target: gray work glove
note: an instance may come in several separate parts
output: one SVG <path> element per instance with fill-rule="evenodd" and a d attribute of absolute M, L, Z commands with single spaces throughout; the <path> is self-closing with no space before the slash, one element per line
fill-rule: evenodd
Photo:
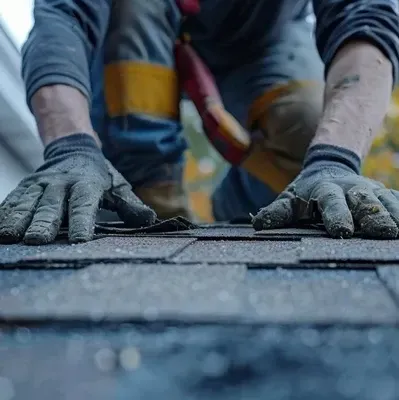
<path fill-rule="evenodd" d="M 305 158 L 303 169 L 299 175 L 272 204 L 260 210 L 253 220 L 254 230 L 260 230 L 296 226 L 302 221 L 313 223 L 322 222 L 330 236 L 337 238 L 347 238 L 353 235 L 355 228 L 363 237 L 386 239 L 396 238 L 398 234 L 399 216 L 399 192 L 385 188 L 381 183 L 359 175 L 361 161 L 356 154 L 346 149 L 330 145 L 315 145 L 308 152 Z"/>
<path fill-rule="evenodd" d="M 58 233 L 63 220 L 68 221 L 69 233 L 69 239 L 71 243 L 90 241 L 93 237 L 97 211 L 101 205 L 117 212 L 121 219 L 131 227 L 139 227 L 151 225 L 156 221 L 156 213 L 140 201 L 132 191 L 131 185 L 112 166 L 105 158 L 93 138 L 86 134 L 75 134 L 57 140 L 51 143 L 45 148 L 44 155 L 45 162 L 38 170 L 21 181 L 15 190 L 10 193 L 0 206 L 0 243 L 15 243 L 22 240 L 28 244 L 44 244 L 52 242 Z"/>

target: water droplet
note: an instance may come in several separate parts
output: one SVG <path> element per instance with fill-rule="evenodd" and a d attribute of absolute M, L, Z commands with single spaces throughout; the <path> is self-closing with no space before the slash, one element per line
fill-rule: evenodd
<path fill-rule="evenodd" d="M 376 329 L 373 329 L 368 332 L 368 338 L 369 342 L 373 344 L 377 344 L 381 342 L 383 338 L 383 336 L 381 331 Z"/>
<path fill-rule="evenodd" d="M 88 272 L 84 272 L 81 276 L 81 279 L 84 280 L 89 280 L 90 278 L 90 274 Z"/>
<path fill-rule="evenodd" d="M 229 300 L 231 296 L 230 295 L 227 291 L 221 291 L 220 293 L 219 291 L 218 297 L 220 301 L 225 302 Z"/>
<path fill-rule="evenodd" d="M 50 301 L 54 301 L 57 297 L 58 296 L 57 292 L 53 291 L 54 292 L 49 292 L 47 293 L 47 297 Z"/>
<path fill-rule="evenodd" d="M 141 356 L 139 350 L 135 347 L 126 347 L 120 352 L 119 359 L 120 364 L 124 370 L 133 370 L 137 369 L 140 365 L 141 360 Z"/>
<path fill-rule="evenodd" d="M 147 307 L 147 308 L 143 310 L 143 316 L 147 321 L 151 321 L 156 319 L 157 318 L 159 313 L 158 314 L 158 309 L 154 307 Z"/>
<path fill-rule="evenodd" d="M 112 349 L 106 348 L 105 348 L 98 350 L 94 357 L 94 361 L 97 368 L 102 371 L 106 372 L 111 371 L 115 369 L 117 364 L 117 357 L 115 353 Z"/>
<path fill-rule="evenodd" d="M 349 288 L 349 282 L 345 280 L 343 282 L 342 280 L 341 287 L 345 289 Z"/>

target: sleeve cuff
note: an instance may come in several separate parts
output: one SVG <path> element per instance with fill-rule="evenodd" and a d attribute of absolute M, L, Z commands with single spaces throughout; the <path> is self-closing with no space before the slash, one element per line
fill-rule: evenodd
<path fill-rule="evenodd" d="M 32 112 L 31 104 L 31 100 L 33 95 L 41 88 L 46 86 L 57 85 L 64 85 L 76 88 L 86 97 L 90 107 L 91 97 L 89 90 L 86 85 L 80 82 L 74 78 L 66 75 L 55 75 L 53 74 L 49 75 L 44 72 L 41 76 L 31 82 L 29 86 L 26 87 L 27 103 Z"/>
<path fill-rule="evenodd" d="M 331 64 L 338 50 L 347 42 L 357 40 L 364 40 L 380 49 L 392 63 L 393 79 L 393 87 L 398 83 L 399 63 L 398 56 L 386 42 L 379 35 L 372 32 L 367 32 L 367 26 L 364 27 L 351 30 L 340 36 L 339 39 L 334 41 L 333 45 L 329 46 L 323 57 L 323 60 L 325 64 L 325 78 L 327 75 Z"/>
<path fill-rule="evenodd" d="M 392 63 L 393 71 L 393 79 L 394 85 L 398 83 L 399 73 L 399 16 L 395 0 L 350 0 L 352 1 L 342 0 L 318 1 L 314 0 L 317 21 L 316 30 L 316 36 L 317 46 L 321 57 L 325 65 L 325 74 L 326 76 L 332 61 L 338 50 L 349 41 L 359 40 L 366 41 L 375 46 L 383 52 Z"/>

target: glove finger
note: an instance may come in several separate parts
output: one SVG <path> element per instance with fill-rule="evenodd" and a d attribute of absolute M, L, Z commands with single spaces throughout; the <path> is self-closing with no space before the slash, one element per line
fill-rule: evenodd
<path fill-rule="evenodd" d="M 111 197 L 110 201 L 114 209 L 122 220 L 130 227 L 142 227 L 154 224 L 157 218 L 156 212 L 147 206 L 133 193 L 132 188 L 124 178 L 107 160 L 107 164 L 108 170 L 112 178 L 112 182 Z"/>
<path fill-rule="evenodd" d="M 8 217 L 11 209 L 17 204 L 21 197 L 26 192 L 27 188 L 26 186 L 20 186 L 20 185 L 10 193 L 3 201 L 0 206 L 0 223 Z"/>
<path fill-rule="evenodd" d="M 68 210 L 69 228 L 68 236 L 71 243 L 85 242 L 93 239 L 94 235 L 95 223 L 96 217 L 103 192 L 98 185 L 85 182 L 78 182 L 70 188 L 69 206 Z"/>
<path fill-rule="evenodd" d="M 18 201 L 15 201 L 14 206 L 10 208 L 8 216 L 4 219 L 0 225 L 0 243 L 15 243 L 20 242 L 31 222 L 37 206 L 45 189 L 39 185 L 31 185 L 25 192 Z"/>
<path fill-rule="evenodd" d="M 30 225 L 24 236 L 24 243 L 33 245 L 46 244 L 52 242 L 56 237 L 59 231 L 65 211 L 67 188 L 63 185 L 49 185 L 45 189 Z"/>
<path fill-rule="evenodd" d="M 399 196 L 397 197 L 393 194 L 391 190 L 387 189 L 383 189 L 375 191 L 375 195 L 376 195 L 378 199 L 389 213 L 391 217 L 399 227 Z"/>
<path fill-rule="evenodd" d="M 155 223 L 157 216 L 154 210 L 144 204 L 133 192 L 129 185 L 121 185 L 112 190 L 112 202 L 119 216 L 128 226 L 133 228 L 140 227 L 149 226 Z"/>
<path fill-rule="evenodd" d="M 283 192 L 277 199 L 268 206 L 263 208 L 253 217 L 252 222 L 253 228 L 257 231 L 287 227 L 291 225 L 295 222 L 295 216 L 293 204 L 294 198 L 292 194 L 287 192 Z"/>
<path fill-rule="evenodd" d="M 390 214 L 373 192 L 363 187 L 353 187 L 348 191 L 346 196 L 349 207 L 352 213 L 353 218 L 360 228 L 360 232 L 366 237 L 384 239 L 389 239 L 396 238 L 398 231 L 398 227 L 395 222 L 391 217 Z"/>
<path fill-rule="evenodd" d="M 311 197 L 317 201 L 318 209 L 322 217 L 325 228 L 331 237 L 338 238 L 348 238 L 354 235 L 354 225 L 351 213 L 346 201 L 345 195 L 341 187 L 331 182 L 323 182 L 315 187 Z"/>

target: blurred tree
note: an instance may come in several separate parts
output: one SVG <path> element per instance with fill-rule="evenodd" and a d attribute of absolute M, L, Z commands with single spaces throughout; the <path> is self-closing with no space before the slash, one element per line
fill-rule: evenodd
<path fill-rule="evenodd" d="M 369 177 L 380 181 L 388 187 L 399 190 L 399 89 L 396 89 L 393 94 L 390 109 L 385 119 L 383 128 L 380 134 L 375 140 L 370 152 L 363 165 L 363 173 Z"/>

